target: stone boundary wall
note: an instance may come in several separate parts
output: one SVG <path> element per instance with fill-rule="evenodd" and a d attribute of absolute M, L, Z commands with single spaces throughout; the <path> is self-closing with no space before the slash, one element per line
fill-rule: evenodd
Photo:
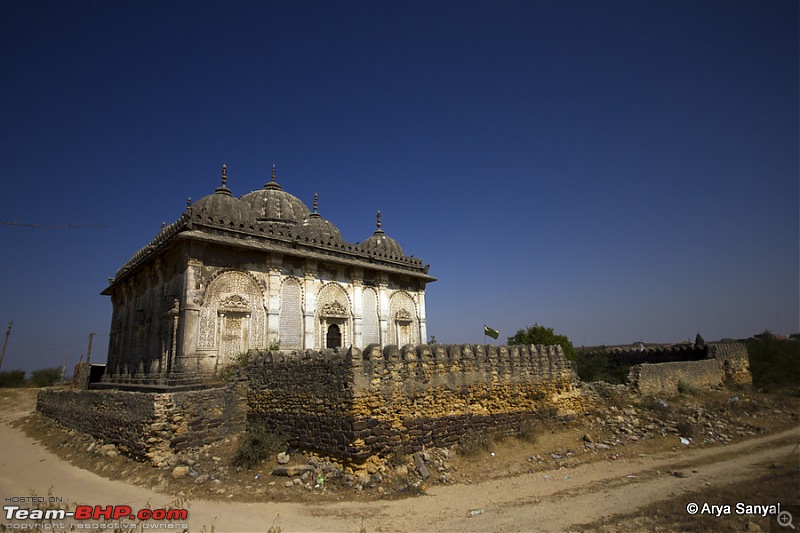
<path fill-rule="evenodd" d="M 457 443 L 463 436 L 484 431 L 502 434 L 514 434 L 526 420 L 554 414 L 572 414 L 584 410 L 588 401 L 580 392 L 575 371 L 560 347 L 528 346 L 438 345 L 400 348 L 393 346 L 383 348 L 373 345 L 364 350 L 278 353 L 263 352 L 253 356 L 241 375 L 248 383 L 248 423 L 260 422 L 288 437 L 291 444 L 357 460 L 376 454 L 417 451 L 426 446 L 447 446 Z"/>
<path fill-rule="evenodd" d="M 183 449 L 199 447 L 239 433 L 244 429 L 246 409 L 235 386 L 205 390 L 165 393 L 155 393 L 112 390 L 71 390 L 50 388 L 41 390 L 38 395 L 37 410 L 64 425 L 116 445 L 123 451 L 139 459 L 147 459 L 158 465 L 174 453 Z"/>
<path fill-rule="evenodd" d="M 726 343 L 711 343 L 707 345 L 709 357 L 719 360 L 725 379 L 742 384 L 752 383 L 752 376 L 749 365 L 749 357 L 746 344 L 739 342 L 728 342 Z"/>
<path fill-rule="evenodd" d="M 249 361 L 225 387 L 191 391 L 160 392 L 44 389 L 39 394 L 37 410 L 69 427 L 120 446 L 123 451 L 158 464 L 179 450 L 199 447 L 240 433 L 248 424 L 264 424 L 268 429 L 283 434 L 291 445 L 358 461 L 375 454 L 407 453 L 434 446 L 451 446 L 465 437 L 483 432 L 504 435 L 516 434 L 524 424 L 537 418 L 578 414 L 597 404 L 599 396 L 579 381 L 573 367 L 559 346 L 426 345 L 401 348 L 372 345 L 362 352 L 358 349 L 292 352 L 252 352 Z M 643 394 L 677 394 L 679 382 L 698 389 L 716 386 L 730 378 L 744 383 L 749 377 L 746 347 L 742 344 L 711 344 L 705 347 L 710 359 L 633 365 L 629 377 L 629 390 Z"/>
<path fill-rule="evenodd" d="M 247 424 L 262 423 L 270 430 L 286 437 L 292 446 L 318 450 L 344 457 L 357 455 L 360 451 L 353 448 L 352 418 L 353 387 L 353 367 L 351 360 L 355 351 L 331 350 L 320 352 L 309 350 L 302 352 L 259 352 L 252 354 L 248 363 L 238 374 L 246 385 Z"/>
<path fill-rule="evenodd" d="M 709 357 L 708 346 L 702 346 L 694 344 L 676 344 L 678 345 L 650 346 L 641 348 L 629 347 L 588 348 L 588 356 L 604 354 L 612 363 L 620 365 L 654 364 L 662 363 L 701 360 Z"/>
<path fill-rule="evenodd" d="M 697 389 L 707 389 L 721 385 L 723 381 L 723 373 L 718 359 L 707 359 L 699 361 L 670 362 L 655 364 L 643 364 L 633 366 L 629 373 L 629 386 L 640 394 L 645 395 L 675 395 L 679 393 L 680 386 L 686 386 Z"/>
<path fill-rule="evenodd" d="M 706 358 L 698 360 L 688 360 L 667 362 L 638 364 L 631 367 L 628 376 L 628 387 L 641 394 L 677 394 L 680 383 L 700 390 L 718 386 L 725 381 L 743 384 L 752 382 L 746 345 L 742 343 L 710 343 L 701 347 L 697 345 L 695 350 L 684 350 L 685 353 L 693 353 L 701 349 L 706 354 Z M 663 351 L 674 355 L 676 350 L 668 349 Z"/>

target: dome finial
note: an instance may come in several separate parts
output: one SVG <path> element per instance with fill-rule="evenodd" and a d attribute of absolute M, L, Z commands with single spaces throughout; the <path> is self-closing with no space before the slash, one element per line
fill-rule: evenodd
<path fill-rule="evenodd" d="M 187 200 L 187 208 L 190 208 L 192 205 L 192 201 L 191 197 L 188 197 Z"/>
<path fill-rule="evenodd" d="M 382 226 L 381 219 L 381 212 L 379 211 L 377 211 L 377 230 L 380 231 L 381 231 Z"/>
<path fill-rule="evenodd" d="M 275 182 L 276 180 L 276 168 L 274 162 L 272 166 L 271 182 Z"/>
<path fill-rule="evenodd" d="M 221 184 L 222 187 L 226 187 L 227 179 L 227 169 L 226 164 L 223 163 L 222 167 Z"/>
<path fill-rule="evenodd" d="M 313 207 L 313 211 L 316 212 L 317 212 L 318 208 L 318 194 L 316 193 L 314 193 Z"/>

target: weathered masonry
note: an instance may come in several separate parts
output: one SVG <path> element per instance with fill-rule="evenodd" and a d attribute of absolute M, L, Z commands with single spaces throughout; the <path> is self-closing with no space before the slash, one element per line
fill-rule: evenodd
<path fill-rule="evenodd" d="M 580 392 L 577 376 L 559 346 L 530 346 L 436 345 L 405 349 L 370 347 L 363 352 L 311 354 L 262 354 L 254 358 L 244 371 L 248 385 L 248 423 L 265 423 L 269 428 L 291 435 L 295 445 L 355 459 L 397 451 L 412 452 L 427 446 L 451 446 L 468 434 L 482 431 L 506 435 L 516 433 L 524 421 L 555 413 L 572 414 L 583 411 L 588 401 Z"/>
<path fill-rule="evenodd" d="M 709 343 L 701 342 L 692 344 L 688 343 L 642 347 L 619 347 L 607 349 L 598 349 L 594 354 L 606 357 L 618 365 L 629 365 L 628 387 L 640 394 L 677 394 L 680 384 L 701 389 L 719 386 L 724 382 L 743 383 L 752 383 L 746 345 L 739 342 L 717 342 Z"/>
<path fill-rule="evenodd" d="M 400 349 L 393 345 L 382 349 L 376 344 L 363 351 L 353 348 L 348 350 L 253 352 L 248 364 L 224 387 L 192 391 L 149 392 L 116 390 L 44 390 L 39 394 L 38 410 L 72 428 L 118 444 L 130 454 L 157 462 L 182 448 L 199 446 L 241 432 L 247 424 L 262 424 L 289 437 L 291 445 L 357 461 L 375 454 L 418 451 L 425 446 L 451 446 L 465 435 L 482 431 L 506 435 L 516 433 L 525 421 L 555 414 L 567 415 L 582 412 L 592 399 L 583 394 L 577 376 L 559 346 L 422 345 Z"/>
<path fill-rule="evenodd" d="M 239 433 L 249 424 L 262 424 L 289 437 L 291 445 L 357 461 L 375 454 L 416 451 L 426 446 L 451 446 L 464 436 L 483 431 L 503 435 L 516 433 L 527 421 L 544 416 L 577 414 L 592 408 L 599 399 L 578 378 L 559 346 L 424 345 L 403 347 L 371 345 L 363 351 L 356 349 L 251 352 L 250 360 L 226 386 L 207 390 L 155 392 L 111 390 L 44 390 L 39 394 L 38 410 L 68 426 L 119 445 L 130 453 L 157 463 L 176 451 L 205 444 Z M 740 343 L 716 343 L 701 347 L 664 347 L 628 354 L 648 360 L 630 368 L 629 390 L 635 394 L 677 394 L 680 382 L 699 388 L 715 387 L 727 380 L 741 383 L 750 381 L 746 347 Z M 676 360 L 678 350 L 683 352 L 684 360 Z M 706 358 L 693 358 L 702 351 Z"/>
<path fill-rule="evenodd" d="M 399 243 L 384 233 L 379 212 L 376 231 L 359 245 L 346 242 L 336 227 L 318 213 L 316 195 L 312 210 L 276 183 L 274 167 L 271 180 L 261 189 L 236 198 L 227 186 L 227 169 L 223 166 L 222 183 L 215 192 L 189 205 L 176 222 L 164 227 L 151 243 L 137 252 L 119 271 L 103 293 L 111 297 L 113 312 L 106 371 L 103 380 L 109 386 L 116 384 L 156 386 L 196 384 L 231 364 L 238 355 L 253 350 L 318 350 L 353 347 L 423 344 L 426 340 L 425 286 L 434 280 L 420 259 L 406 255 Z"/>

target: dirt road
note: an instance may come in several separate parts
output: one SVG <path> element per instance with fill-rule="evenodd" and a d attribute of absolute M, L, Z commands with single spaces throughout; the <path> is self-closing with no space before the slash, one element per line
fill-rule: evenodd
<path fill-rule="evenodd" d="M 352 501 L 324 504 L 208 502 L 196 500 L 188 502 L 190 531 L 259 531 L 267 531 L 273 524 L 285 532 L 306 531 L 383 532 L 408 531 L 566 531 L 601 518 L 635 511 L 658 500 L 755 477 L 765 462 L 793 461 L 795 465 L 800 457 L 800 427 L 726 446 L 669 452 L 633 460 L 606 461 L 584 464 L 574 468 L 544 471 L 474 484 L 435 486 L 423 496 L 401 500 L 364 502 Z M 134 509 L 164 507 L 176 500 L 176 495 L 163 494 L 103 478 L 65 462 L 10 425 L 10 419 L 25 413 L 25 409 L 10 409 L 3 414 L 0 429 L 2 452 L 0 459 L 0 496 L 4 498 L 49 494 L 69 500 L 70 504 L 107 505 L 127 505 Z M 687 477 L 672 475 L 677 470 Z"/>

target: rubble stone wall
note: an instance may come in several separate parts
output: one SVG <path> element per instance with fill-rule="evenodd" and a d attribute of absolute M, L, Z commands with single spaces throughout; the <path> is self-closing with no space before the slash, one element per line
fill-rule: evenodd
<path fill-rule="evenodd" d="M 736 383 L 752 383 L 752 376 L 749 366 L 749 358 L 746 344 L 739 342 L 728 342 L 726 343 L 714 343 L 707 345 L 709 357 L 712 357 L 720 361 L 721 368 L 726 379 Z"/>
<path fill-rule="evenodd" d="M 679 387 L 685 386 L 697 389 L 707 389 L 720 385 L 725 377 L 718 359 L 707 359 L 699 361 L 690 361 L 634 365 L 629 372 L 629 386 L 643 395 L 674 395 L 680 392 Z"/>
<path fill-rule="evenodd" d="M 247 385 L 246 399 L 248 424 L 262 423 L 270 430 L 284 435 L 293 446 L 319 450 L 346 457 L 358 453 L 353 447 L 352 419 L 353 385 L 353 369 L 349 355 L 342 351 L 327 350 L 323 353 L 310 351 L 303 352 L 282 353 L 263 352 L 253 355 L 241 374 Z"/>
<path fill-rule="evenodd" d="M 517 432 L 526 421 L 556 415 L 583 413 L 601 401 L 593 388 L 580 382 L 572 365 L 558 346 L 435 345 L 399 348 L 370 345 L 363 353 L 359 349 L 291 352 L 253 352 L 246 366 L 225 387 L 179 392 L 133 392 L 114 390 L 68 390 L 46 389 L 39 393 L 38 410 L 70 427 L 115 444 L 128 453 L 160 463 L 178 450 L 197 447 L 240 433 L 247 424 L 262 424 L 286 437 L 291 445 L 358 461 L 374 454 L 407 453 L 433 446 L 451 446 L 467 436 L 483 432 L 507 435 Z M 746 347 L 740 344 L 713 344 L 706 348 L 713 358 L 632 366 L 629 378 L 629 390 L 643 394 L 676 394 L 680 383 L 695 388 L 715 387 L 727 379 L 746 380 L 749 376 Z"/>
<path fill-rule="evenodd" d="M 587 400 L 579 393 L 577 375 L 559 347 L 530 346 L 497 347 L 476 345 L 422 346 L 400 350 L 393 345 L 382 349 L 374 344 L 363 351 L 280 354 L 264 353 L 254 357 L 244 373 L 248 381 L 248 422 L 260 421 L 289 437 L 292 444 L 355 459 L 398 451 L 416 451 L 425 446 L 449 446 L 469 434 L 483 431 L 505 434 L 515 433 L 525 420 L 556 413 L 565 414 L 583 411 Z"/>
<path fill-rule="evenodd" d="M 121 450 L 133 456 L 158 463 L 177 451 L 204 445 L 238 433 L 245 428 L 245 407 L 236 388 L 231 386 L 205 390 L 164 393 L 137 392 L 113 390 L 79 390 L 45 389 L 38 394 L 37 410 L 66 426 L 119 446 Z"/>

